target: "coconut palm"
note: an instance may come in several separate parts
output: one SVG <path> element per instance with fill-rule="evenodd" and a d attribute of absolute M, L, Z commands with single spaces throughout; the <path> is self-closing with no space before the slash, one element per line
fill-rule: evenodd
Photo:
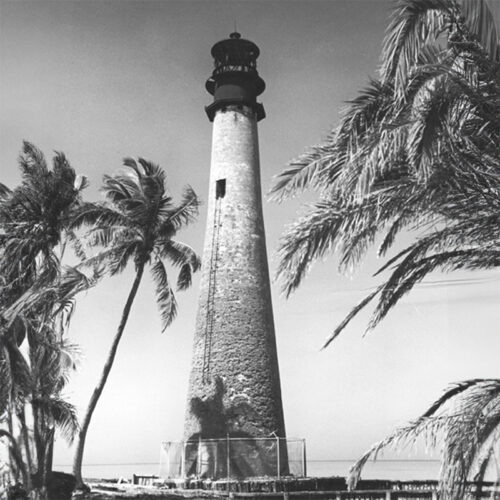
<path fill-rule="evenodd" d="M 0 223 L 2 230 L 0 237 L 0 249 L 2 253 L 1 274 L 12 292 L 9 297 L 15 296 L 14 292 L 23 290 L 23 286 L 36 276 L 44 275 L 48 278 L 57 275 L 61 253 L 64 247 L 60 245 L 68 230 L 68 225 L 72 212 L 81 201 L 80 193 L 87 185 L 86 178 L 76 174 L 63 153 L 58 152 L 54 155 L 52 168 L 49 167 L 42 152 L 31 143 L 23 142 L 23 153 L 19 159 L 22 180 L 21 185 L 5 196 L 0 206 Z"/>
<path fill-rule="evenodd" d="M 29 365 L 20 351 L 16 341 L 2 328 L 0 336 L 0 423 L 6 422 L 8 429 L 3 429 L 8 440 L 8 447 L 11 464 L 11 470 L 14 481 L 19 481 L 19 472 L 21 472 L 23 485 L 29 490 L 31 486 L 31 473 L 33 466 L 30 453 L 26 451 L 30 445 L 24 417 L 29 395 L 31 375 Z M 20 423 L 22 430 L 22 444 L 14 439 L 16 423 Z M 26 463 L 23 462 L 21 448 L 25 449 Z"/>
<path fill-rule="evenodd" d="M 433 270 L 489 269 L 500 266 L 500 55 L 498 35 L 489 2 L 484 0 L 399 0 L 384 42 L 379 76 L 346 109 L 339 124 L 325 143 L 312 148 L 293 162 L 278 178 L 271 194 L 279 201 L 312 187 L 320 198 L 307 212 L 286 230 L 281 243 L 279 273 L 286 295 L 298 287 L 313 261 L 333 251 L 338 252 L 341 271 L 356 265 L 382 234 L 378 255 L 385 256 L 401 232 L 420 233 L 412 243 L 387 261 L 378 273 L 390 270 L 389 277 L 352 310 L 326 341 L 325 347 L 344 329 L 352 318 L 371 301 L 378 300 L 368 329 L 375 327 L 398 301 Z M 458 466 L 459 454 L 449 452 L 463 438 L 460 450 L 470 449 L 469 466 L 477 459 L 482 446 L 490 446 L 478 423 L 478 428 L 453 426 L 444 434 L 445 450 L 442 480 L 444 498 L 462 498 L 446 490 L 455 470 L 464 481 L 471 467 Z M 484 424 L 489 429 L 498 428 L 498 413 L 479 385 L 466 386 L 477 397 L 478 407 L 462 404 L 460 418 L 467 423 L 482 404 Z M 467 398 L 470 392 L 458 394 L 451 392 L 443 399 Z M 476 446 L 468 448 L 470 441 L 478 438 Z"/>
<path fill-rule="evenodd" d="M 190 285 L 192 273 L 197 271 L 200 265 L 199 258 L 189 246 L 173 239 L 178 230 L 193 221 L 198 212 L 199 201 L 191 187 L 185 187 L 180 204 L 175 204 L 167 191 L 165 174 L 160 167 L 141 158 L 136 160 L 127 157 L 124 161 L 125 170 L 113 176 L 104 176 L 103 191 L 106 199 L 106 203 L 89 203 L 83 206 L 73 223 L 73 228 L 84 224 L 91 225 L 86 241 L 91 246 L 103 246 L 104 250 L 88 261 L 103 263 L 112 276 L 124 270 L 129 262 L 134 262 L 135 276 L 124 307 L 119 325 L 99 380 L 93 392 L 81 425 L 75 454 L 73 471 L 77 482 L 77 488 L 84 488 L 81 470 L 86 436 L 92 415 L 103 390 L 114 361 L 119 343 L 125 328 L 130 311 L 147 265 L 149 265 L 156 288 L 156 296 L 162 322 L 163 330 L 171 323 L 177 312 L 176 301 L 163 260 L 167 260 L 170 264 L 180 267 L 176 288 L 181 291 Z"/>
<path fill-rule="evenodd" d="M 50 451 L 56 426 L 69 438 L 76 430 L 76 419 L 74 409 L 60 397 L 66 376 L 64 332 L 68 326 L 73 296 L 90 282 L 80 273 L 62 270 L 61 261 L 64 251 L 64 240 L 74 238 L 67 228 L 71 213 L 80 202 L 80 192 L 86 185 L 85 178 L 77 176 L 63 153 L 56 153 L 50 169 L 42 152 L 31 143 L 24 142 L 19 164 L 22 176 L 22 183 L 14 191 L 0 185 L 0 377 L 0 417 L 7 420 L 9 435 L 13 436 L 15 426 L 19 427 L 26 464 L 22 469 L 25 486 L 31 490 L 31 479 L 42 496 L 51 467 Z M 28 430 L 26 411 L 27 407 L 32 416 L 33 428 Z M 27 339 L 27 356 L 21 353 L 19 346 Z M 17 464 L 21 455 L 17 453 L 10 439 L 13 456 Z M 39 300 L 28 299 L 38 294 Z M 57 294 L 49 292 L 58 289 Z"/>
<path fill-rule="evenodd" d="M 93 287 L 100 277 L 99 271 L 95 269 L 93 275 L 89 277 L 76 268 L 66 267 L 58 278 L 48 285 L 43 282 L 36 281 L 5 313 L 6 319 L 19 318 L 27 325 L 27 335 L 29 347 L 29 390 L 25 399 L 29 402 L 33 418 L 33 450 L 37 465 L 33 483 L 35 487 L 44 488 L 52 470 L 52 456 L 54 436 L 56 430 L 71 444 L 79 428 L 75 408 L 61 396 L 75 367 L 78 349 L 67 341 L 67 333 L 73 312 L 76 295 Z"/>
<path fill-rule="evenodd" d="M 14 371 L 16 363 L 22 365 L 17 374 L 13 373 L 11 387 L 12 395 L 9 401 L 9 417 L 16 416 L 21 428 L 21 438 L 25 452 L 27 470 L 29 470 L 28 481 L 25 485 L 28 492 L 33 488 L 38 498 L 45 498 L 47 484 L 51 476 L 53 443 L 56 430 L 71 444 L 79 427 L 75 408 L 62 397 L 63 391 L 75 366 L 76 348 L 66 340 L 69 325 L 74 307 L 75 296 L 95 285 L 100 276 L 98 271 L 94 270 L 93 276 L 88 277 L 76 268 L 65 268 L 60 276 L 47 286 L 43 280 L 38 280 L 17 300 L 2 313 L 8 330 L 10 322 L 20 319 L 26 327 L 28 343 L 28 359 L 24 358 L 15 344 L 6 354 L 17 353 L 16 357 L 10 356 L 10 369 Z M 29 405 L 33 423 L 32 428 L 28 430 L 25 408 Z M 15 460 L 19 454 L 14 453 Z"/>

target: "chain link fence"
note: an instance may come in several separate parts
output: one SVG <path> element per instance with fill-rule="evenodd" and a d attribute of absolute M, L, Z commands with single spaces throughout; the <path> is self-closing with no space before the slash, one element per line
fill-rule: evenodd
<path fill-rule="evenodd" d="M 267 438 L 227 438 L 223 439 L 202 439 L 194 441 L 163 442 L 161 447 L 160 468 L 160 478 L 167 479 L 202 478 L 219 479 L 238 479 L 256 477 L 278 477 L 285 476 L 306 477 L 306 458 L 305 439 Z"/>

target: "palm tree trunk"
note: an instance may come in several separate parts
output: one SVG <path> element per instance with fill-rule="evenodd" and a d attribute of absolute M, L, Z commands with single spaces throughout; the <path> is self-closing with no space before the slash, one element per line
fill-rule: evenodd
<path fill-rule="evenodd" d="M 31 453 L 31 445 L 29 435 L 29 433 L 26 422 L 26 417 L 24 405 L 23 404 L 18 415 L 18 420 L 20 421 L 22 438 L 24 443 L 25 448 L 27 467 L 28 471 L 27 486 L 30 490 L 32 485 L 33 463 Z"/>
<path fill-rule="evenodd" d="M 101 375 L 100 379 L 91 396 L 88 407 L 80 428 L 73 465 L 73 471 L 76 481 L 75 489 L 80 489 L 84 488 L 82 476 L 82 466 L 84 449 L 87 432 L 93 412 L 101 395 L 112 367 L 119 343 L 126 325 L 131 308 L 144 272 L 144 264 L 141 264 L 137 269 L 136 275 L 125 305 L 117 332 L 115 336 Z"/>
<path fill-rule="evenodd" d="M 22 454 L 19 446 L 15 438 L 10 432 L 0 428 L 0 437 L 5 437 L 10 441 L 9 448 L 9 452 L 14 459 L 16 463 L 16 467 L 20 469 L 23 480 L 23 485 L 28 491 L 31 489 L 30 472 L 27 467 L 22 458 Z"/>
<path fill-rule="evenodd" d="M 55 428 L 51 427 L 49 431 L 46 445 L 45 460 L 45 474 L 46 479 L 52 475 L 53 469 L 53 454 L 54 442 Z"/>
<path fill-rule="evenodd" d="M 42 426 L 43 426 L 43 417 L 40 410 L 36 405 L 32 404 L 33 426 L 34 439 L 36 458 L 36 473 L 33 482 L 33 487 L 39 488 L 43 485 L 44 471 L 44 463 L 45 449 L 43 436 L 44 434 Z"/>
<path fill-rule="evenodd" d="M 16 463 L 11 447 L 9 445 L 9 460 L 11 475 L 15 482 L 17 483 L 19 479 L 19 473 L 21 472 Z M 9 398 L 8 411 L 7 415 L 8 431 L 12 437 L 14 435 L 14 429 L 13 418 L 14 408 L 12 402 L 12 397 L 10 394 Z"/>
<path fill-rule="evenodd" d="M 42 472 L 40 476 L 41 490 L 41 498 L 45 498 L 48 494 L 48 483 L 51 476 L 52 468 L 52 454 L 54 438 L 54 427 L 47 427 L 44 431 L 44 450 L 43 463 L 41 466 L 41 470 Z"/>

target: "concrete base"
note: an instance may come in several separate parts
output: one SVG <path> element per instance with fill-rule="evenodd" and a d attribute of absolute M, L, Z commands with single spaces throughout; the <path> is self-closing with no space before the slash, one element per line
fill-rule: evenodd
<path fill-rule="evenodd" d="M 279 479 L 257 478 L 241 481 L 202 481 L 188 480 L 182 484 L 178 482 L 165 483 L 148 486 L 127 485 L 108 482 L 104 483 L 90 483 L 92 489 L 91 493 L 79 498 L 97 500 L 135 499 L 140 500 L 154 499 L 159 500 L 196 500 L 229 498 L 231 500 L 356 500 L 402 500 L 421 499 L 437 500 L 437 481 L 409 481 L 365 480 L 359 482 L 357 491 L 347 492 L 345 479 L 340 477 L 330 477 L 326 478 L 283 478 Z M 482 493 L 476 497 L 476 484 L 470 483 L 471 498 L 500 500 L 500 490 L 492 483 L 484 482 Z"/>

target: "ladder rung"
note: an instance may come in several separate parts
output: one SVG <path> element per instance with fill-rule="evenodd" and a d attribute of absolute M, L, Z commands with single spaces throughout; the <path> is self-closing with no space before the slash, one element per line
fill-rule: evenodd
<path fill-rule="evenodd" d="M 218 254 L 219 235 L 221 212 L 221 199 L 216 200 L 214 219 L 214 231 L 212 239 L 212 244 L 210 264 L 207 307 L 204 351 L 202 372 L 204 381 L 208 381 L 210 369 L 211 346 L 214 322 L 214 303 Z"/>

